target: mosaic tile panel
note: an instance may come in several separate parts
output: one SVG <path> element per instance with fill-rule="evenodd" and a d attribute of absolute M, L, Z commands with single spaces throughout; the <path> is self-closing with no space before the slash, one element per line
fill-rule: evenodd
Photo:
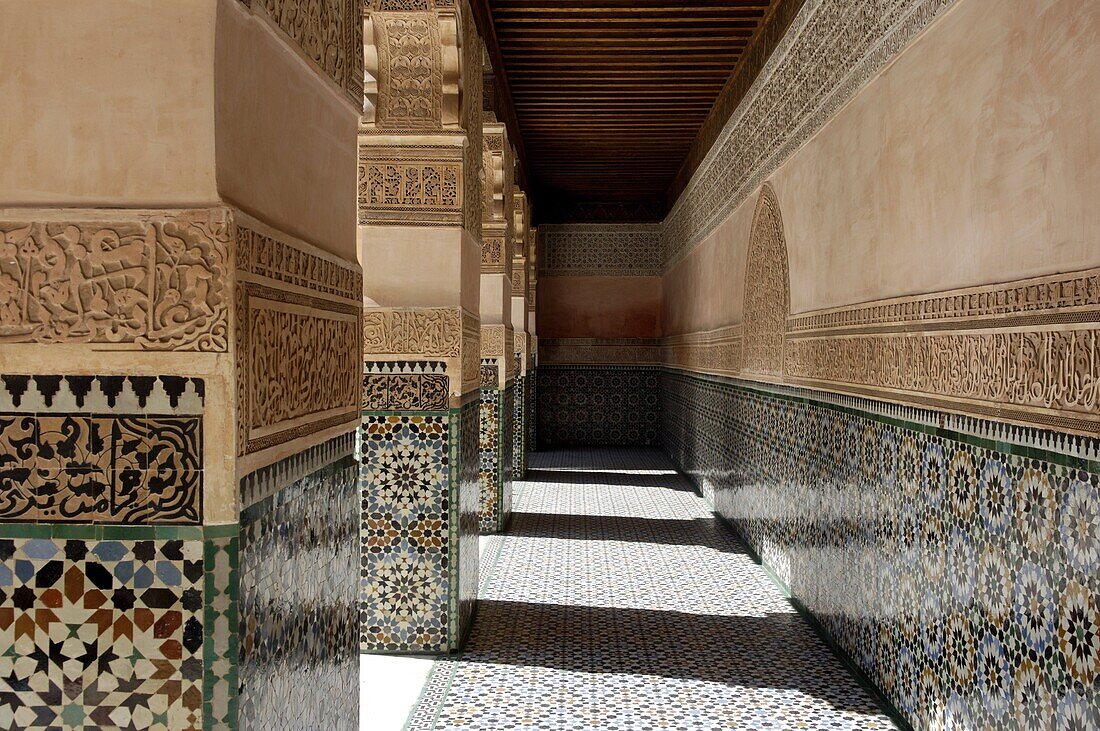
<path fill-rule="evenodd" d="M 887 417 L 870 401 L 852 398 L 849 408 L 790 389 L 752 387 L 746 384 L 667 371 L 662 377 L 662 445 L 834 638 L 917 729 L 962 728 L 970 729 L 1100 728 L 1100 468 L 1096 461 L 939 427 L 944 416 L 900 407 L 894 411 L 914 418 Z M 1030 444 L 1061 443 L 1056 435 L 1018 429 L 1019 434 L 1034 434 Z M 995 425 L 974 420 L 977 434 L 1007 434 Z M 1095 454 L 1096 444 L 1081 449 Z"/>
<path fill-rule="evenodd" d="M 358 536 L 359 516 L 357 495 L 358 463 L 350 453 L 329 464 L 319 464 L 308 476 L 298 478 L 241 511 L 239 569 L 240 584 L 239 607 L 239 727 L 243 729 L 358 729 Z M 286 470 L 278 463 L 264 470 L 273 478 Z"/>
<path fill-rule="evenodd" d="M 479 520 L 479 393 L 474 390 L 460 407 L 441 413 L 364 413 L 360 441 L 361 462 L 360 487 L 361 512 L 360 645 L 363 652 L 419 653 L 446 652 L 458 649 L 472 619 L 476 596 Z"/>
<path fill-rule="evenodd" d="M 862 730 L 893 729 L 894 725 L 804 621 L 735 538 L 656 449 L 553 451 L 532 456 L 529 481 L 517 484 L 515 516 L 508 534 L 490 537 L 477 620 L 463 656 L 438 663 L 408 724 L 409 731 L 586 730 L 691 729 L 801 729 Z"/>
<path fill-rule="evenodd" d="M 3 375 L 0 380 L 0 521 L 103 523 L 201 523 L 202 513 L 202 416 L 204 389 L 202 380 L 170 376 L 127 377 L 117 376 Z"/>
<path fill-rule="evenodd" d="M 480 481 L 478 473 L 478 451 L 480 399 L 475 397 L 466 402 L 460 409 L 452 411 L 451 452 L 451 480 L 457 487 L 457 500 L 452 509 L 451 565 L 452 569 L 451 586 L 457 586 L 458 590 L 454 600 L 457 604 L 457 610 L 452 606 L 450 650 L 460 650 L 470 630 L 478 597 L 480 512 Z"/>
<path fill-rule="evenodd" d="M 228 707 L 235 658 L 216 625 L 217 609 L 211 609 L 211 594 L 229 592 L 231 577 L 207 560 L 215 546 L 228 540 L 220 534 L 205 540 L 202 528 L 100 527 L 89 525 L 8 525 L 0 544 L 0 725 L 7 729 L 144 729 L 196 731 L 232 727 L 208 712 L 217 697 Z M 223 533 L 235 533 L 235 526 L 228 526 Z"/>
<path fill-rule="evenodd" d="M 538 443 L 540 448 L 576 445 L 607 446 L 652 445 L 657 443 L 658 400 L 657 395 L 659 368 L 640 366 L 541 366 L 538 371 Z"/>
<path fill-rule="evenodd" d="M 526 444 L 528 453 L 537 451 L 538 447 L 537 440 L 538 408 L 538 370 L 533 368 L 528 370 L 526 378 L 525 413 Z"/>
<path fill-rule="evenodd" d="M 484 535 L 504 531 L 511 512 L 512 448 L 512 422 L 514 407 L 513 389 L 482 388 L 480 392 L 478 456 L 478 470 L 480 486 L 480 530 Z"/>
<path fill-rule="evenodd" d="M 525 375 L 516 379 L 513 389 L 512 428 L 512 473 L 513 481 L 521 479 L 525 476 L 527 467 L 527 409 L 528 379 Z"/>
<path fill-rule="evenodd" d="M 448 642 L 450 609 L 449 546 L 452 541 L 450 473 L 449 415 L 365 415 L 361 432 L 361 602 L 360 643 L 363 651 L 446 651 Z"/>

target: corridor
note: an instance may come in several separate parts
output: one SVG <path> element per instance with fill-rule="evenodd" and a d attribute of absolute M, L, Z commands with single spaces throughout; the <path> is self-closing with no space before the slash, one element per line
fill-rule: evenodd
<path fill-rule="evenodd" d="M 526 482 L 516 482 L 512 523 L 506 534 L 490 537 L 484 551 L 479 608 L 464 654 L 437 662 L 406 728 L 410 731 L 525 729 L 875 729 L 896 728 L 865 690 L 814 633 L 738 541 L 658 450 L 605 448 L 534 453 Z"/>

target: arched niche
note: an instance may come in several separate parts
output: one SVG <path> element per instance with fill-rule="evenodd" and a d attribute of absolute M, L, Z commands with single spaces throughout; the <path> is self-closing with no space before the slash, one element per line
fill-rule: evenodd
<path fill-rule="evenodd" d="M 750 235 L 744 287 L 742 342 L 742 371 L 747 375 L 762 377 L 767 380 L 778 380 L 783 377 L 786 323 L 790 307 L 790 293 L 787 251 L 779 202 L 771 186 L 766 184 L 762 187 L 756 206 Z"/>

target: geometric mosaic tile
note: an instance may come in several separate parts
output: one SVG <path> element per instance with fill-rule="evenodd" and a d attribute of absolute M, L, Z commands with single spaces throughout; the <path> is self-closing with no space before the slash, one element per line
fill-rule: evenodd
<path fill-rule="evenodd" d="M 490 537 L 477 617 L 463 655 L 438 662 L 406 727 L 411 731 L 542 729 L 559 731 L 661 729 L 889 729 L 896 728 L 744 550 L 742 546 L 657 450 L 606 449 L 544 452 L 532 455 L 527 481 L 517 483 L 512 524 L 508 533 Z"/>
<path fill-rule="evenodd" d="M 358 715 L 358 558 L 359 510 L 357 492 L 359 466 L 352 454 L 345 453 L 329 464 L 313 463 L 313 470 L 242 510 L 240 520 L 239 567 L 216 556 L 216 569 L 239 573 L 238 633 L 239 651 L 239 718 L 241 728 L 332 729 L 355 729 Z M 291 468 L 278 463 L 267 468 L 273 475 L 259 477 L 258 483 L 273 484 Z M 332 453 L 332 444 L 311 451 L 319 461 Z M 225 697 L 215 687 L 212 702 L 224 705 Z M 335 437 L 335 445 L 352 446 L 345 437 Z"/>
<path fill-rule="evenodd" d="M 129 523 L 201 523 L 202 506 L 202 416 L 204 389 L 202 380 L 178 377 L 66 376 L 5 376 L 0 377 L 0 520 L 26 522 Z"/>
<path fill-rule="evenodd" d="M 511 512 L 512 452 L 512 421 L 514 417 L 514 388 L 498 389 L 495 384 L 490 387 L 482 387 L 480 393 L 478 458 L 480 489 L 480 531 L 484 534 L 498 533 L 504 530 Z"/>
<path fill-rule="evenodd" d="M 657 445 L 659 368 L 651 366 L 563 366 L 540 366 L 538 373 L 538 443 L 540 448 L 577 446 Z"/>
<path fill-rule="evenodd" d="M 479 507 L 478 451 L 479 393 L 468 393 L 461 406 L 444 412 L 363 412 L 360 438 L 360 595 L 359 641 L 362 652 L 443 653 L 458 650 L 471 622 L 477 592 Z"/>
<path fill-rule="evenodd" d="M 0 538 L 0 701 L 0 719 L 6 716 L 5 728 L 36 729 L 78 728 L 179 729 L 199 731 L 203 728 L 203 601 L 204 561 L 202 540 L 98 540 L 91 538 Z"/>
<path fill-rule="evenodd" d="M 930 425 L 945 421 L 934 413 L 914 413 L 914 421 L 882 415 L 874 402 L 850 398 L 851 408 L 778 387 L 755 388 L 721 379 L 666 371 L 661 384 L 662 446 L 819 620 L 837 643 L 885 693 L 915 728 L 1100 728 L 1100 465 L 1087 459 L 975 435 L 1005 433 L 989 422 L 975 422 L 972 435 Z M 1031 443 L 1063 443 L 1037 432 Z"/>

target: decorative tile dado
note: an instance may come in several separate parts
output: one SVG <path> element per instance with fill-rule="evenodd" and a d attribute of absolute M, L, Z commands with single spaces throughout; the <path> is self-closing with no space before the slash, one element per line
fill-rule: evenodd
<path fill-rule="evenodd" d="M 273 23 L 294 42 L 305 56 L 346 93 L 347 97 L 357 109 L 362 109 L 364 88 L 363 9 L 361 0 L 247 0 L 246 5 L 262 10 Z"/>
<path fill-rule="evenodd" d="M 542 225 L 539 230 L 542 238 L 542 255 L 540 263 L 540 273 L 546 276 L 660 276 L 662 272 L 663 254 L 660 225 L 586 224 L 567 225 Z"/>
<path fill-rule="evenodd" d="M 446 364 L 438 361 L 405 362 L 367 361 L 364 366 L 362 410 L 367 411 L 446 411 L 449 404 L 449 379 L 446 373 Z"/>
<path fill-rule="evenodd" d="M 540 448 L 576 445 L 651 445 L 657 443 L 659 367 L 630 365 L 572 366 L 540 364 L 537 371 L 538 383 L 538 444 Z"/>
<path fill-rule="evenodd" d="M 35 526 L 46 531 L 32 537 L 0 538 L 0 667 L 4 667 L 4 692 L 0 692 L 0 717 L 5 718 L 5 727 L 36 731 L 65 728 L 130 728 L 195 731 L 216 727 L 204 724 L 204 685 L 213 688 L 219 685 L 204 657 L 204 645 L 211 640 L 204 629 L 204 541 L 124 537 L 126 533 L 150 529 L 117 527 L 121 537 L 96 539 L 93 527 L 69 531 L 66 537 L 50 534 L 50 526 Z"/>
<path fill-rule="evenodd" d="M 804 5 L 701 164 L 663 224 L 666 269 L 680 260 L 770 176 L 785 160 L 834 116 L 836 112 L 928 25 L 953 5 L 955 0 L 893 0 L 887 3 L 865 0 L 847 3 L 807 0 Z"/>
<path fill-rule="evenodd" d="M 498 365 L 496 361 L 492 359 L 482 359 L 480 366 L 480 385 L 482 389 L 490 388 L 495 389 L 499 383 L 499 374 Z"/>
<path fill-rule="evenodd" d="M 545 338 L 540 341 L 539 350 L 540 361 L 547 365 L 606 365 L 613 364 L 658 365 L 663 363 L 662 342 L 659 338 Z"/>
<path fill-rule="evenodd" d="M 249 242 L 248 269 L 239 271 L 236 295 L 236 370 L 238 409 L 238 454 L 250 454 L 339 425 L 357 422 L 361 398 L 361 359 L 362 316 L 361 297 L 356 290 L 362 278 L 355 266 L 325 257 L 307 244 L 282 238 L 276 248 L 273 234 L 246 231 L 243 215 L 238 225 L 238 240 Z M 313 272 L 324 278 L 309 280 L 302 270 Z M 289 249 L 298 249 L 298 255 L 288 255 Z"/>
<path fill-rule="evenodd" d="M 452 501 L 458 497 L 450 490 L 451 464 L 449 437 L 449 415 L 428 416 L 372 415 L 363 418 L 361 450 L 362 455 L 361 602 L 360 644 L 364 651 L 427 652 L 449 650 L 451 592 L 456 590 L 449 579 L 448 572 L 452 558 L 450 548 L 458 527 L 452 526 Z"/>
<path fill-rule="evenodd" d="M 359 522 L 358 464 L 348 450 L 353 444 L 346 435 L 307 452 L 263 469 L 254 481 L 260 484 L 282 483 L 279 488 L 241 511 L 239 559 L 239 728 L 352 729 L 358 728 L 358 612 L 357 582 L 359 558 L 356 542 Z M 322 462 L 330 455 L 339 455 L 333 462 Z"/>
<path fill-rule="evenodd" d="M 1098 440 L 1074 437 L 845 396 L 667 372 L 661 382 L 661 445 L 819 620 L 832 637 L 917 728 L 1095 728 L 1100 721 L 1100 698 L 1094 693 L 1100 673 L 1100 465 Z"/>
<path fill-rule="evenodd" d="M 355 453 L 356 443 L 356 435 L 350 432 L 338 436 L 250 473 L 239 480 L 240 506 L 244 509 L 267 498 L 315 473 L 329 466 L 340 462 L 346 457 Z"/>
<path fill-rule="evenodd" d="M 229 252 L 232 223 L 225 208 L 167 213 L 115 211 L 95 218 L 84 212 L 78 220 L 55 220 L 56 212 L 0 221 L 0 343 L 91 343 L 97 350 L 124 350 L 225 352 L 228 346 Z"/>
<path fill-rule="evenodd" d="M 202 415 L 204 386 L 202 380 L 177 377 L 160 377 L 4 375 L 0 392 L 0 521 L 108 523 L 200 523 L 202 519 L 203 454 Z"/>

